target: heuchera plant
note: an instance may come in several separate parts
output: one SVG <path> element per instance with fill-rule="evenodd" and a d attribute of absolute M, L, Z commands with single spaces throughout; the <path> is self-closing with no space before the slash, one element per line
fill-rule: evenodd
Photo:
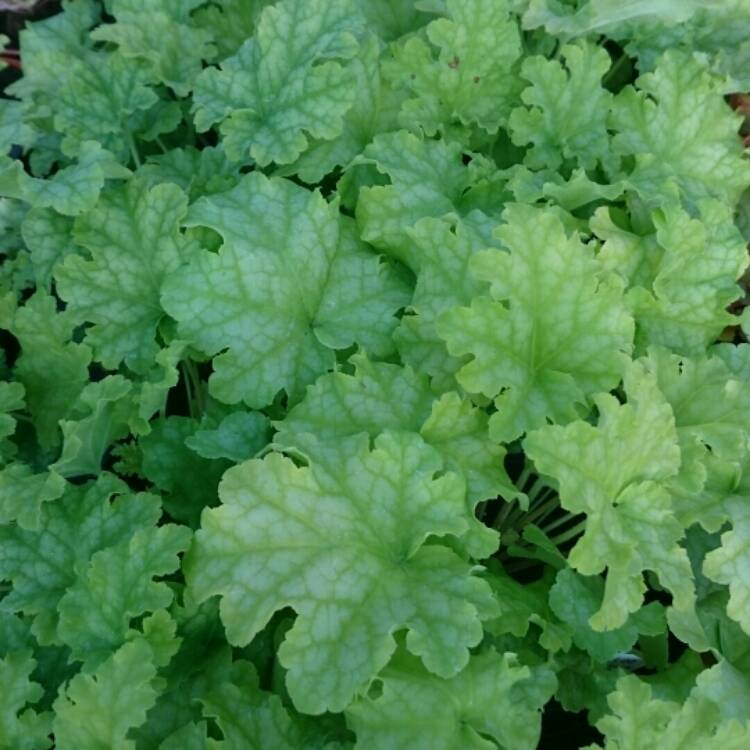
<path fill-rule="evenodd" d="M 750 169 L 728 94 L 750 90 L 750 3 L 745 0 L 69 0 L 58 15 L 27 26 L 20 38 L 21 75 L 0 103 L 0 151 L 0 178 L 0 320 L 7 352 L 0 366 L 0 749 L 5 750 L 490 750 L 564 746 L 543 712 L 591 726 L 577 737 L 592 748 L 746 750 L 750 745 L 750 352 L 736 316 L 747 259 Z"/>

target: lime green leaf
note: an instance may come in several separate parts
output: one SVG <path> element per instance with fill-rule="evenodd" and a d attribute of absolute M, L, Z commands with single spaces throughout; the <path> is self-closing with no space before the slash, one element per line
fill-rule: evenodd
<path fill-rule="evenodd" d="M 15 370 L 16 376 L 25 389 L 27 406 L 34 422 L 40 446 L 45 449 L 57 446 L 61 440 L 58 421 L 67 418 L 89 379 L 88 367 L 91 360 L 91 352 L 88 346 L 72 342 L 73 325 L 68 311 L 57 313 L 57 300 L 41 292 L 37 292 L 16 313 L 11 330 L 20 343 L 21 351 Z"/>
<path fill-rule="evenodd" d="M 228 349 L 213 360 L 214 372 L 209 381 L 210 393 L 227 404 L 243 401 L 256 409 L 268 405 L 282 387 L 294 400 L 314 378 L 334 365 L 334 348 L 347 348 L 355 341 L 381 357 L 391 351 L 390 335 L 397 322 L 393 314 L 408 300 L 404 283 L 357 239 L 351 222 L 338 216 L 337 207 L 327 204 L 324 199 L 285 180 L 267 178 L 255 171 L 228 193 L 199 200 L 190 211 L 189 225 L 208 226 L 221 234 L 225 242 L 219 253 L 202 252 L 191 264 L 167 280 L 162 301 L 168 313 L 179 321 L 179 334 L 210 355 Z"/>
<path fill-rule="evenodd" d="M 600 162 L 606 166 L 612 165 L 607 124 L 612 95 L 602 87 L 601 80 L 610 68 L 610 57 L 605 49 L 590 43 L 580 43 L 573 45 L 565 45 L 560 53 L 565 65 L 557 60 L 549 60 L 542 56 L 528 57 L 523 64 L 520 74 L 532 85 L 521 94 L 526 107 L 514 109 L 510 119 L 510 131 L 514 143 L 521 146 L 530 145 L 523 161 L 531 167 L 558 169 L 565 160 L 576 160 L 584 169 L 593 169 Z"/>
<path fill-rule="evenodd" d="M 741 141 L 737 136 L 740 120 L 724 102 L 720 82 L 710 76 L 700 64 L 686 55 L 671 51 L 660 59 L 654 72 L 643 75 L 638 79 L 637 88 L 627 87 L 615 98 L 610 126 L 618 132 L 613 141 L 614 150 L 621 155 L 634 157 L 635 166 L 627 179 L 648 204 L 657 206 L 662 203 L 665 192 L 670 193 L 675 186 L 691 207 L 700 199 L 713 197 L 733 206 L 750 182 L 750 163 L 743 159 Z"/>
<path fill-rule="evenodd" d="M 16 750 L 44 750 L 50 747 L 50 714 L 40 713 L 31 708 L 26 708 L 27 704 L 34 704 L 43 696 L 43 687 L 30 679 L 31 673 L 35 670 L 36 663 L 29 652 L 11 652 L 4 659 L 0 659 L 0 682 L 3 686 L 3 704 L 0 713 L 0 747 Z"/>
<path fill-rule="evenodd" d="M 408 314 L 403 317 L 394 335 L 402 359 L 419 371 L 432 376 L 434 386 L 445 391 L 455 386 L 454 374 L 467 359 L 449 356 L 444 340 L 438 336 L 435 326 L 440 313 L 456 305 L 467 304 L 487 287 L 469 271 L 471 257 L 478 251 L 487 248 L 487 243 L 463 222 L 452 223 L 446 220 L 425 218 L 420 220 L 407 234 L 410 242 L 409 255 L 418 271 L 416 285 Z"/>
<path fill-rule="evenodd" d="M 747 436 L 747 426 L 750 421 L 750 394 L 744 382 L 735 378 L 723 360 L 718 357 L 704 357 L 692 359 L 673 354 L 663 349 L 653 347 L 642 361 L 656 376 L 659 388 L 672 407 L 678 434 L 683 442 L 687 443 L 689 438 L 696 437 L 709 447 L 715 456 L 726 459 L 736 459 L 743 457 Z"/>
<path fill-rule="evenodd" d="M 58 634 L 62 641 L 71 648 L 72 656 L 90 666 L 98 664 L 123 644 L 132 618 L 169 606 L 174 593 L 165 582 L 153 582 L 154 577 L 173 572 L 179 565 L 178 554 L 186 550 L 192 534 L 187 527 L 170 524 L 137 530 L 131 538 L 94 554 L 85 570 L 81 570 L 77 581 L 67 591 L 58 604 L 59 619 Z"/>
<path fill-rule="evenodd" d="M 135 742 L 126 738 L 129 730 L 143 723 L 158 694 L 153 682 L 156 672 L 150 647 L 143 639 L 124 645 L 92 674 L 83 673 L 74 677 L 54 705 L 56 715 L 53 726 L 57 750 L 135 750 Z"/>
<path fill-rule="evenodd" d="M 607 393 L 594 399 L 600 414 L 598 427 L 579 420 L 567 426 L 545 426 L 529 434 L 524 443 L 527 452 L 540 472 L 553 477 L 559 482 L 561 505 L 570 512 L 587 514 L 585 531 L 568 556 L 571 566 L 584 575 L 595 575 L 609 568 L 602 606 L 589 620 L 595 630 L 613 630 L 625 624 L 628 614 L 640 608 L 645 587 L 641 571 L 651 570 L 657 573 L 660 583 L 673 593 L 675 607 L 689 606 L 694 594 L 689 562 L 686 553 L 677 543 L 683 535 L 682 527 L 675 518 L 669 494 L 662 483 L 678 474 L 680 454 L 672 409 L 658 390 L 655 378 L 636 364 L 627 371 L 625 380 L 628 403 L 623 405 Z"/>
<path fill-rule="evenodd" d="M 404 103 L 401 118 L 403 123 L 413 129 L 420 128 L 429 135 L 448 130 L 455 124 L 477 125 L 492 134 L 506 124 L 512 107 L 517 103 L 522 85 L 514 68 L 521 53 L 521 39 L 517 22 L 510 15 L 509 3 L 505 0 L 448 0 L 446 4 L 447 17 L 434 20 L 426 28 L 425 37 L 413 35 L 394 50 L 394 60 L 384 68 L 388 76 L 395 84 L 410 90 L 413 96 Z"/>
<path fill-rule="evenodd" d="M 656 699 L 652 695 L 651 687 L 634 676 L 627 676 L 618 681 L 616 691 L 609 696 L 608 701 L 613 713 L 597 722 L 597 728 L 606 735 L 606 750 L 636 750 L 647 747 L 657 747 L 672 750 L 688 747 L 699 747 L 708 750 L 742 750 L 750 740 L 750 725 L 736 720 L 723 721 L 719 707 L 697 688 L 683 705 Z M 591 745 L 589 750 L 600 746 Z"/>
<path fill-rule="evenodd" d="M 468 648 L 481 640 L 480 616 L 489 614 L 493 604 L 487 584 L 471 576 L 472 567 L 443 544 L 423 544 L 428 535 L 462 535 L 470 528 L 462 481 L 451 472 L 435 478 L 442 465 L 438 455 L 413 434 L 384 433 L 370 452 L 366 438 L 341 442 L 338 454 L 308 468 L 296 468 L 291 461 L 276 454 L 229 469 L 219 487 L 223 505 L 203 513 L 202 526 L 183 566 L 192 591 L 199 600 L 221 593 L 221 613 L 230 643 L 247 644 L 277 610 L 291 605 L 299 615 L 279 651 L 280 662 L 288 669 L 287 684 L 295 706 L 309 714 L 341 709 L 387 662 L 395 648 L 394 629 L 408 628 L 407 645 L 433 671 L 446 677 L 455 674 L 468 662 Z"/>
<path fill-rule="evenodd" d="M 47 179 L 40 179 L 29 176 L 24 170 L 22 162 L 17 160 L 4 159 L 2 172 L 0 172 L 0 195 L 17 198 L 25 201 L 37 208 L 51 208 L 64 215 L 75 216 L 93 208 L 97 201 L 107 179 L 118 179 L 127 178 L 131 174 L 129 170 L 117 163 L 111 153 L 105 150 L 96 141 L 85 141 L 81 144 L 77 163 L 63 168 Z"/>
<path fill-rule="evenodd" d="M 721 547 L 708 553 L 705 559 L 703 570 L 706 576 L 715 581 L 729 586 L 730 596 L 727 608 L 727 614 L 739 623 L 746 633 L 750 635 L 750 579 L 746 573 L 750 564 L 750 514 L 745 497 L 735 496 L 727 501 L 727 509 L 733 528 L 721 536 Z"/>
<path fill-rule="evenodd" d="M 508 575 L 496 561 L 492 560 L 488 563 L 487 579 L 496 596 L 499 613 L 498 617 L 486 622 L 484 626 L 486 633 L 498 636 L 510 634 L 518 638 L 525 637 L 533 623 L 543 630 L 539 643 L 551 651 L 557 650 L 547 640 L 550 628 L 555 628 L 555 624 L 551 622 L 554 618 L 548 606 L 548 597 L 550 586 L 550 576 L 546 575 L 537 581 L 522 584 Z M 562 637 L 567 637 L 566 650 L 571 647 L 570 636 L 559 627 Z"/>
<path fill-rule="evenodd" d="M 68 485 L 60 500 L 43 504 L 38 530 L 28 530 L 14 525 L 0 526 L 0 577 L 13 582 L 13 588 L 2 601 L 2 610 L 18 611 L 35 616 L 34 630 L 41 642 L 53 641 L 58 617 L 57 606 L 65 591 L 75 583 L 79 571 L 96 551 L 115 545 L 131 537 L 137 530 L 152 527 L 161 515 L 159 499 L 149 495 L 123 495 L 126 486 L 111 475 L 102 474 L 97 482 L 82 486 Z M 110 497 L 116 493 L 122 495 L 110 503 Z"/>
<path fill-rule="evenodd" d="M 382 695 L 375 699 L 365 698 L 358 700 L 346 712 L 357 735 L 356 748 L 371 750 L 453 750 L 460 747 L 469 750 L 490 750 L 499 746 L 511 750 L 532 750 L 537 746 L 541 729 L 541 708 L 555 689 L 555 678 L 550 669 L 521 666 L 514 654 L 507 653 L 501 656 L 492 650 L 473 657 L 461 673 L 450 679 L 442 679 L 425 671 L 415 659 L 400 655 L 378 678 L 382 685 Z"/>
<path fill-rule="evenodd" d="M 179 227 L 187 211 L 187 197 L 177 186 L 167 184 L 148 189 L 134 181 L 124 187 L 106 192 L 94 210 L 80 218 L 75 227 L 76 241 L 90 252 L 91 259 L 70 255 L 54 272 L 58 291 L 78 320 L 94 323 L 87 331 L 86 341 L 94 348 L 95 357 L 107 367 L 114 368 L 123 360 L 134 371 L 143 373 L 159 349 L 154 339 L 156 328 L 163 314 L 159 301 L 160 290 L 164 281 L 197 249 L 179 233 Z"/>
<path fill-rule="evenodd" d="M 63 2 L 63 11 L 39 22 L 26 25 L 19 35 L 20 46 L 23 59 L 23 77 L 13 85 L 13 95 L 23 97 L 26 102 L 38 97 L 41 105 L 48 107 L 51 100 L 50 94 L 59 92 L 61 76 L 68 72 L 67 62 L 70 56 L 80 55 L 91 46 L 88 37 L 89 29 L 97 20 L 101 11 L 99 4 L 91 0 L 77 0 L 73 2 Z"/>
<path fill-rule="evenodd" d="M 734 224 L 732 208 L 717 201 L 705 200 L 699 202 L 700 218 L 692 218 L 673 202 L 652 212 L 656 232 L 643 238 L 616 226 L 604 213 L 598 214 L 592 223 L 597 235 L 606 241 L 600 254 L 603 264 L 628 279 L 632 287 L 628 294 L 628 301 L 636 319 L 638 344 L 643 348 L 650 344 L 658 344 L 689 355 L 700 355 L 734 319 L 725 308 L 739 296 L 737 281 L 747 264 L 747 254 L 744 241 Z"/>
<path fill-rule="evenodd" d="M 342 118 L 353 101 L 352 75 L 345 63 L 357 54 L 358 45 L 356 37 L 361 21 L 350 3 L 343 0 L 284 0 L 272 7 L 265 8 L 258 21 L 256 35 L 244 43 L 236 55 L 223 62 L 221 69 L 209 68 L 200 75 L 196 82 L 194 96 L 196 129 L 203 131 L 219 121 L 228 157 L 238 161 L 250 156 L 262 166 L 275 162 L 282 164 L 293 162 L 306 148 L 309 138 L 331 139 L 339 135 L 343 127 Z"/>
<path fill-rule="evenodd" d="M 550 174 L 551 181 L 542 183 L 542 196 L 553 200 L 565 210 L 571 212 L 595 202 L 608 201 L 614 201 L 622 195 L 625 187 L 623 183 L 618 181 L 612 184 L 600 184 L 590 179 L 584 170 L 579 168 L 574 171 L 568 180 L 563 179 L 555 173 Z"/>
<path fill-rule="evenodd" d="M 100 26 L 92 32 L 91 39 L 114 43 L 125 58 L 133 58 L 143 61 L 152 72 L 155 80 L 172 88 L 178 96 L 186 96 L 191 90 L 194 80 L 203 69 L 202 61 L 213 56 L 215 50 L 211 44 L 211 34 L 206 30 L 190 25 L 189 5 L 197 6 L 198 2 L 174 4 L 161 3 L 157 6 L 144 0 L 116 0 L 113 5 L 115 23 Z"/>
<path fill-rule="evenodd" d="M 504 450 L 489 440 L 486 415 L 455 392 L 450 392 L 437 399 L 431 390 L 427 378 L 416 374 L 411 369 L 389 364 L 371 362 L 363 355 L 355 355 L 351 360 L 355 367 L 355 374 L 333 373 L 322 376 L 307 392 L 305 399 L 291 410 L 285 419 L 277 424 L 276 443 L 300 448 L 314 457 L 317 450 L 335 450 L 337 441 L 366 431 L 373 439 L 386 430 L 419 433 L 424 440 L 441 454 L 447 469 L 465 477 L 471 509 L 478 502 L 499 495 L 511 496 L 516 493 L 503 467 Z"/>
<path fill-rule="evenodd" d="M 744 493 L 740 484 L 743 466 L 747 461 L 747 425 L 750 418 L 750 395 L 745 383 L 735 378 L 720 357 L 686 358 L 671 354 L 664 350 L 653 348 L 643 362 L 657 377 L 659 388 L 672 406 L 682 453 L 682 464 L 678 481 L 669 488 L 676 497 L 675 510 L 685 528 L 696 522 L 715 533 L 728 519 L 727 499 Z"/>
<path fill-rule="evenodd" d="M 179 651 L 182 639 L 176 635 L 177 629 L 177 623 L 165 609 L 160 609 L 143 619 L 141 626 L 142 632 L 135 629 L 129 630 L 127 634 L 128 640 L 136 640 L 142 638 L 147 641 L 152 650 L 154 664 L 159 667 L 164 667 L 169 664 L 172 658 Z"/>
<path fill-rule="evenodd" d="M 473 359 L 459 370 L 457 380 L 467 391 L 495 398 L 498 411 L 491 419 L 491 434 L 498 440 L 511 440 L 551 419 L 562 423 L 577 417 L 576 406 L 585 404 L 590 394 L 613 387 L 620 378 L 623 352 L 629 352 L 633 323 L 625 311 L 620 287 L 599 279 L 600 269 L 591 252 L 577 236 L 568 237 L 556 213 L 516 205 L 505 210 L 506 223 L 496 233 L 511 253 L 493 250 L 476 254 L 471 263 L 475 275 L 492 283 L 491 296 L 477 296 L 470 307 L 456 307 L 443 314 L 438 321 L 438 333 L 446 340 L 449 352 L 455 356 L 473 355 Z"/>

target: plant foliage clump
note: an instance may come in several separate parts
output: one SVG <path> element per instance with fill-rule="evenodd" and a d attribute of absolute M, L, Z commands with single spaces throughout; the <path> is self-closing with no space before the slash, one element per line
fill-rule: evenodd
<path fill-rule="evenodd" d="M 736 94 L 750 90 L 750 4 L 742 0 L 173 0 L 67 0 L 59 13 L 20 33 L 21 75 L 0 103 L 0 323 L 5 351 L 0 371 L 0 750 L 476 750 L 560 747 L 543 716 L 585 717 L 580 743 L 617 750 L 750 748 L 750 344 L 744 343 L 741 280 L 748 263 L 750 161 L 744 158 Z"/>

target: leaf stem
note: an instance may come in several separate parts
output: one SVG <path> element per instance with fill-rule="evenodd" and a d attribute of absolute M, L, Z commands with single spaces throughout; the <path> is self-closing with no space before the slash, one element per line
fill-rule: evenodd
<path fill-rule="evenodd" d="M 201 416 L 205 410 L 205 402 L 203 396 L 202 383 L 195 363 L 191 360 L 184 360 L 187 376 L 191 383 L 195 402 L 196 412 L 196 417 Z"/>
<path fill-rule="evenodd" d="M 493 525 L 495 529 L 500 530 L 504 525 L 507 518 L 515 504 L 515 501 L 506 501 L 504 505 L 496 517 Z"/>
<path fill-rule="evenodd" d="M 541 477 L 537 477 L 534 481 L 528 493 L 527 494 L 531 503 L 535 501 L 540 494 L 543 494 L 543 491 L 547 486 L 545 482 Z"/>
<path fill-rule="evenodd" d="M 126 139 L 131 155 L 131 157 L 137 170 L 141 167 L 142 162 L 139 154 L 137 148 L 135 141 L 132 135 L 129 131 L 125 131 Z"/>
<path fill-rule="evenodd" d="M 528 481 L 532 472 L 531 464 L 527 462 L 526 463 L 520 475 L 515 483 L 519 490 L 523 491 L 524 487 Z"/>
<path fill-rule="evenodd" d="M 555 496 L 538 505 L 524 517 L 524 523 L 526 524 L 535 522 L 545 517 L 559 506 L 559 498 Z"/>
<path fill-rule="evenodd" d="M 612 65 L 602 78 L 601 85 L 605 86 L 612 81 L 624 66 L 624 64 L 628 62 L 629 58 L 627 54 L 623 53 Z"/>
<path fill-rule="evenodd" d="M 558 546 L 574 538 L 583 532 L 586 527 L 587 519 L 584 518 L 574 526 L 566 531 L 550 539 L 556 546 Z"/>

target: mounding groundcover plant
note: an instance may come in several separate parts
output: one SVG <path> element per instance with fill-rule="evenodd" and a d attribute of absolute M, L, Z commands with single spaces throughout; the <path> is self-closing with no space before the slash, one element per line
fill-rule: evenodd
<path fill-rule="evenodd" d="M 624 750 L 746 750 L 750 745 L 750 344 L 744 343 L 741 278 L 748 264 L 750 161 L 744 158 L 736 94 L 750 90 L 750 1 L 739 0 L 69 0 L 59 14 L 27 26 L 20 36 L 21 75 L 0 103 L 1 328 L 5 347 L 0 386 L 0 749 L 5 750 L 523 750 L 587 746 Z"/>

